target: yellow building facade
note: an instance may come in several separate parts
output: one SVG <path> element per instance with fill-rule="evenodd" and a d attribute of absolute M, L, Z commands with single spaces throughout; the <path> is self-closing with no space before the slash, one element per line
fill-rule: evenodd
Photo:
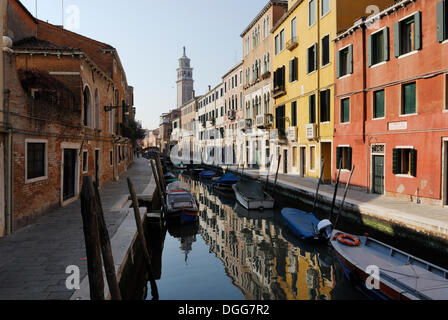
<path fill-rule="evenodd" d="M 272 29 L 274 54 L 273 63 L 274 76 L 273 95 L 275 100 L 274 111 L 274 118 L 275 128 L 279 131 L 278 142 L 277 153 L 282 156 L 281 172 L 286 173 L 298 174 L 303 177 L 320 178 L 324 163 L 323 180 L 330 183 L 332 174 L 334 119 L 334 89 L 336 66 L 333 40 L 339 32 L 349 27 L 358 18 L 372 14 L 388 5 L 392 4 L 394 0 L 359 0 L 355 1 L 343 0 L 290 0 L 288 4 L 288 10 L 282 18 Z"/>

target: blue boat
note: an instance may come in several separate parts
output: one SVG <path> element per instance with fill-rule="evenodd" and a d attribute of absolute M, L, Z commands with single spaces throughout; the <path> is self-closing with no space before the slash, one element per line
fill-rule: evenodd
<path fill-rule="evenodd" d="M 217 173 L 214 171 L 202 171 L 199 176 L 201 177 L 199 178 L 206 179 L 211 179 L 216 176 Z"/>
<path fill-rule="evenodd" d="M 240 181 L 240 178 L 239 178 L 233 174 L 229 173 L 228 173 L 223 176 L 223 177 L 215 179 L 213 183 L 214 188 L 219 190 L 226 191 L 232 191 L 232 186 Z"/>
<path fill-rule="evenodd" d="M 282 209 L 282 215 L 285 220 L 288 227 L 302 240 L 315 241 L 328 240 L 331 238 L 332 226 L 331 222 L 327 220 L 320 221 L 320 220 L 316 218 L 314 214 L 300 210 L 296 209 L 288 208 Z"/>

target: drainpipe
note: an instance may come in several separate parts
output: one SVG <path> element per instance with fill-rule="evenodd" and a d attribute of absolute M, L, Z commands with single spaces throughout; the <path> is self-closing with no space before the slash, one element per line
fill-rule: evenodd
<path fill-rule="evenodd" d="M 321 157 L 319 157 L 319 161 L 320 171 L 322 171 L 321 159 L 322 157 L 322 146 L 320 142 L 321 140 L 321 105 L 320 107 L 321 102 L 320 81 L 320 69 L 321 65 L 320 48 L 321 43 L 320 40 L 320 1 L 316 1 L 317 3 L 317 44 L 316 49 L 317 81 L 317 85 L 316 104 L 316 108 L 317 136 L 319 145 L 319 149 Z M 317 148 L 316 151 L 317 153 Z"/>

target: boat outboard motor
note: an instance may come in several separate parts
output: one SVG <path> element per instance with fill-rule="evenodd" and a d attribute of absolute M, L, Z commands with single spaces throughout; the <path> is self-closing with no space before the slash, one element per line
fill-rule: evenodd
<path fill-rule="evenodd" d="M 328 220 L 323 220 L 319 223 L 318 227 L 318 231 L 320 236 L 321 234 L 322 238 L 329 240 L 331 237 L 333 229 L 333 227 L 332 223 Z"/>

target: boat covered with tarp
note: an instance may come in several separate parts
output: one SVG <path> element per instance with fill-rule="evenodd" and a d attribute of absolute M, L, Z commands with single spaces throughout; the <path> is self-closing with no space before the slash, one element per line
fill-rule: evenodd
<path fill-rule="evenodd" d="M 314 214 L 297 209 L 285 208 L 281 212 L 286 224 L 291 231 L 302 240 L 313 241 L 329 240 L 331 236 L 332 228 L 332 223 L 328 220 L 318 220 Z"/>
<path fill-rule="evenodd" d="M 242 180 L 232 186 L 237 200 L 243 207 L 249 210 L 258 210 L 273 209 L 275 202 L 273 198 L 266 192 L 263 186 L 259 183 L 255 181 L 246 179 L 242 179 Z"/>
<path fill-rule="evenodd" d="M 345 275 L 365 294 L 370 298 L 376 300 L 448 300 L 448 270 L 439 267 L 367 236 L 357 236 L 334 230 L 331 240 L 331 244 L 344 270 Z"/>
<path fill-rule="evenodd" d="M 168 185 L 166 190 L 167 198 L 167 208 L 168 212 L 167 217 L 170 218 L 180 218 L 180 223 L 187 223 L 194 222 L 198 221 L 199 213 L 199 209 L 196 200 L 192 195 L 190 191 L 189 186 L 183 182 L 177 181 L 179 182 L 174 182 Z"/>
<path fill-rule="evenodd" d="M 213 184 L 214 188 L 223 191 L 232 191 L 232 186 L 240 181 L 240 178 L 235 175 L 230 173 L 226 173 L 223 177 L 219 178 L 215 178 Z"/>

